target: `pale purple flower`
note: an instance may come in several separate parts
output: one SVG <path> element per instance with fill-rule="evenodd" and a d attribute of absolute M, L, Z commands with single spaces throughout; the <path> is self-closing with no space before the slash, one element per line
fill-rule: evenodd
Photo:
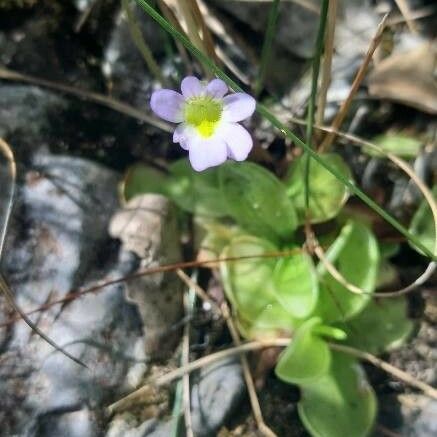
<path fill-rule="evenodd" d="M 201 171 L 221 164 L 229 158 L 238 161 L 242 161 L 246 159 L 253 145 L 252 138 L 246 129 L 237 123 L 246 119 L 252 115 L 256 106 L 256 100 L 246 93 L 233 93 L 226 95 L 229 90 L 225 82 L 219 79 L 214 79 L 208 83 L 202 82 L 195 77 L 190 76 L 183 79 L 181 85 L 181 93 L 167 89 L 162 89 L 154 92 L 151 97 L 151 107 L 155 114 L 167 121 L 174 123 L 179 123 L 173 134 L 173 142 L 179 143 L 182 148 L 188 150 L 190 163 L 196 171 Z"/>

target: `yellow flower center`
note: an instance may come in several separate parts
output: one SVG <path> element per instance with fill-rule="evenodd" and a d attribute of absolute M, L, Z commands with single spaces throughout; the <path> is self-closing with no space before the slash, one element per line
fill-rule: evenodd
<path fill-rule="evenodd" d="M 199 135 L 206 138 L 212 136 L 220 120 L 223 110 L 223 106 L 221 102 L 209 96 L 199 96 L 188 99 L 186 102 L 184 110 L 184 116 L 186 123 L 196 128 Z"/>

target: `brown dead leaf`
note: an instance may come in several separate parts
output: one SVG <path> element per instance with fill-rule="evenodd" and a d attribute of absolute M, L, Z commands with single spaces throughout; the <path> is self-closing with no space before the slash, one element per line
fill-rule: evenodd
<path fill-rule="evenodd" d="M 425 112 L 433 114 L 437 114 L 437 43 L 427 43 L 409 51 L 395 54 L 380 62 L 369 76 L 368 86 L 370 94 L 378 98 L 392 100 L 418 109 Z"/>

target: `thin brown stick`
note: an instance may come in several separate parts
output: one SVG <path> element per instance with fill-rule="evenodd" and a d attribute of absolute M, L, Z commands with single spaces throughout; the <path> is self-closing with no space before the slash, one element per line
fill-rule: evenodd
<path fill-rule="evenodd" d="M 82 12 L 79 18 L 76 22 L 74 26 L 74 32 L 76 33 L 80 33 L 84 25 L 89 18 L 91 14 L 92 11 L 98 2 L 98 0 L 92 0 L 92 2 L 86 6 L 85 10 Z"/>
<path fill-rule="evenodd" d="M 73 95 L 79 98 L 96 103 L 136 119 L 147 123 L 166 132 L 173 132 L 174 129 L 167 123 L 159 120 L 127 104 L 104 95 L 83 89 L 52 81 L 20 73 L 4 68 L 0 68 L 0 79 L 27 83 L 59 91 L 68 94 Z"/>
<path fill-rule="evenodd" d="M 406 372 L 371 354 L 351 347 L 334 343 L 330 343 L 330 348 L 337 351 L 345 353 L 361 360 L 367 361 L 373 365 L 388 373 L 407 384 L 420 390 L 429 397 L 437 400 L 437 389 L 423 382 L 418 380 Z"/>
<path fill-rule="evenodd" d="M 319 94 L 318 93 L 317 111 L 315 117 L 315 122 L 318 124 L 322 124 L 324 120 L 324 116 L 327 98 L 327 94 L 331 81 L 331 75 L 332 61 L 334 50 L 334 42 L 335 30 L 337 15 L 338 0 L 330 0 L 328 7 L 327 27 L 325 35 L 324 52 L 324 56 L 321 71 L 321 78 Z"/>
<path fill-rule="evenodd" d="M 211 33 L 202 14 L 197 0 L 187 0 L 190 5 L 193 16 L 195 21 L 196 21 L 197 25 L 201 32 L 202 39 L 208 56 L 216 62 L 218 59 L 215 52 L 215 47 L 213 38 Z"/>
<path fill-rule="evenodd" d="M 396 3 L 400 11 L 406 22 L 408 27 L 411 32 L 412 33 L 417 35 L 418 31 L 415 23 L 412 17 L 412 12 L 406 0 L 395 0 Z"/>
<path fill-rule="evenodd" d="M 189 373 L 215 362 L 219 361 L 232 356 L 241 354 L 252 351 L 261 350 L 270 347 L 284 347 L 288 345 L 290 341 L 289 339 L 272 339 L 270 340 L 254 341 L 242 344 L 242 345 L 226 349 L 206 356 L 191 362 L 184 368 L 179 368 L 153 380 L 148 382 L 148 384 L 136 390 L 114 403 L 107 407 L 107 412 L 111 415 L 118 410 L 123 408 L 124 405 L 140 398 L 145 393 L 148 391 L 148 385 L 152 384 L 156 386 L 161 386 L 166 385 L 181 377 L 186 373 Z"/>
<path fill-rule="evenodd" d="M 285 347 L 289 345 L 290 339 L 279 338 L 275 339 L 249 342 L 241 345 L 223 350 L 209 355 L 192 362 L 184 368 L 179 368 L 151 381 L 147 384 L 107 407 L 107 412 L 111 415 L 121 408 L 126 404 L 138 399 L 147 392 L 151 384 L 158 386 L 166 385 L 188 373 L 210 364 L 228 357 L 253 351 L 260 350 L 271 347 Z M 407 373 L 369 353 L 347 346 L 342 345 L 335 343 L 330 343 L 331 349 L 348 354 L 357 358 L 368 362 L 407 384 L 420 390 L 433 399 L 437 399 L 437 390 L 429 385 L 418 380 Z"/>
<path fill-rule="evenodd" d="M 40 311 L 44 311 L 56 305 L 66 303 L 74 300 L 83 295 L 95 292 L 109 286 L 118 284 L 147 275 L 172 271 L 179 269 L 183 269 L 197 267 L 204 267 L 213 266 L 221 262 L 236 262 L 249 259 L 270 258 L 277 258 L 291 256 L 302 251 L 299 247 L 290 250 L 284 251 L 273 252 L 255 255 L 251 255 L 240 257 L 225 257 L 201 261 L 189 261 L 142 269 L 132 274 L 101 282 L 86 288 L 74 291 L 70 291 L 67 295 L 57 300 L 54 300 L 47 304 L 26 312 L 23 314 L 30 315 Z M 18 315 L 5 322 L 0 324 L 0 328 L 7 326 L 22 318 Z"/>
<path fill-rule="evenodd" d="M 24 313 L 15 300 L 14 295 L 7 281 L 0 272 L 0 291 L 4 296 L 6 301 L 12 309 L 14 309 L 31 329 L 33 331 L 56 350 L 76 363 L 86 368 L 88 368 L 84 363 L 65 350 L 40 330 L 37 325 L 32 322 Z M 9 193 L 8 203 L 3 220 L 2 228 L 0 232 L 0 262 L 2 257 L 6 235 L 12 211 L 15 193 L 15 185 L 17 172 L 15 159 L 13 151 L 9 144 L 0 137 L 0 151 L 6 159 L 8 163 L 11 186 Z"/>
<path fill-rule="evenodd" d="M 188 38 L 188 36 L 184 30 L 181 26 L 174 13 L 172 9 L 166 4 L 164 0 L 158 0 L 158 4 L 161 11 L 164 17 L 181 33 Z M 180 43 L 177 39 L 174 39 L 175 44 L 183 62 L 186 70 L 189 74 L 193 74 L 193 67 L 191 62 L 187 51 L 184 45 Z"/>
<path fill-rule="evenodd" d="M 330 147 L 336 136 L 336 132 L 342 124 L 347 114 L 351 104 L 364 78 L 375 51 L 381 41 L 385 27 L 388 18 L 388 14 L 386 14 L 378 26 L 377 30 L 364 59 L 355 77 L 348 96 L 341 105 L 337 114 L 332 122 L 332 126 L 333 131 L 326 136 L 319 148 L 320 152 L 325 151 Z"/>
<path fill-rule="evenodd" d="M 190 390 L 190 376 L 187 372 L 182 379 L 182 396 L 184 415 L 185 429 L 187 437 L 194 437 L 191 413 Z M 191 310 L 189 301 L 188 292 L 184 292 L 184 299 L 185 313 L 187 317 L 187 321 L 184 327 L 184 330 L 182 344 L 182 357 L 181 361 L 183 367 L 187 366 L 190 361 L 190 328 L 190 320 Z"/>
<path fill-rule="evenodd" d="M 413 12 L 411 12 L 410 17 L 411 20 L 414 21 L 429 17 L 430 16 L 435 14 L 437 10 L 436 6 L 429 6 L 417 10 Z M 389 27 L 404 23 L 405 23 L 406 19 L 402 16 L 400 17 L 394 17 L 388 20 L 387 22 L 387 26 Z"/>
<path fill-rule="evenodd" d="M 286 2 L 293 3 L 294 3 L 316 14 L 316 15 L 320 15 L 320 5 L 316 2 L 312 0 L 282 0 L 285 4 Z M 273 1 L 271 0 L 255 0 L 258 1 L 259 2 L 270 3 Z M 241 2 L 253 2 L 254 0 L 238 0 Z"/>
<path fill-rule="evenodd" d="M 387 152 L 379 146 L 363 139 L 355 135 L 336 130 L 330 127 L 314 125 L 315 129 L 330 133 L 335 132 L 341 139 L 350 141 L 354 146 L 371 148 L 392 161 L 404 171 L 415 183 L 428 203 L 433 214 L 435 230 L 437 236 L 437 205 L 432 193 L 430 190 L 415 173 L 411 166 L 399 157 Z M 437 262 L 430 262 L 424 272 L 410 284 L 398 290 L 378 293 L 378 292 L 371 293 L 373 297 L 392 298 L 397 297 L 411 292 L 416 290 L 419 286 L 424 284 L 430 278 L 437 267 Z M 306 125 L 306 121 L 298 118 L 288 117 L 288 121 L 304 126 Z M 360 290 L 356 286 L 352 286 L 356 291 Z M 434 249 L 437 252 L 437 240 Z M 360 291 L 364 294 L 369 294 L 364 290 Z M 342 275 L 338 272 L 340 276 Z"/>
<path fill-rule="evenodd" d="M 265 437 L 276 437 L 276 435 L 266 424 L 264 420 L 261 408 L 251 373 L 249 363 L 246 355 L 240 355 L 240 359 L 243 371 L 243 375 L 245 380 L 246 385 L 253 414 L 259 430 Z M 242 344 L 239 334 L 234 322 L 227 303 L 223 302 L 221 306 L 221 310 L 226 322 L 233 341 L 236 346 L 241 346 Z"/>
<path fill-rule="evenodd" d="M 211 305 L 212 310 L 220 315 L 226 322 L 233 341 L 236 346 L 240 346 L 241 344 L 240 336 L 232 318 L 229 308 L 226 302 L 225 302 L 219 307 L 208 295 L 205 290 L 201 287 L 180 269 L 177 272 L 178 276 L 183 280 L 185 284 L 195 291 L 200 298 Z M 260 432 L 267 437 L 274 437 L 275 433 L 265 424 L 253 380 L 251 375 L 248 361 L 246 355 L 241 355 L 240 358 L 244 377 L 254 417 Z"/>
<path fill-rule="evenodd" d="M 161 71 L 160 67 L 157 63 L 149 46 L 144 39 L 140 26 L 132 9 L 131 10 L 130 0 L 122 0 L 121 2 L 123 11 L 126 17 L 131 37 L 134 44 L 140 53 L 149 70 L 162 85 L 166 85 L 167 81 Z"/>

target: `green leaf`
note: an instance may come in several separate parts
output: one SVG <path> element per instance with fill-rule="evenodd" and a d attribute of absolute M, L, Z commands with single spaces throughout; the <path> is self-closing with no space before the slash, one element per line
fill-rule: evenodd
<path fill-rule="evenodd" d="M 347 332 L 347 338 L 346 343 L 350 345 L 374 354 L 379 354 L 385 351 L 394 349 L 404 343 L 407 338 L 411 335 L 414 326 L 411 320 L 407 316 L 407 302 L 405 298 L 401 297 L 393 299 L 382 299 L 377 301 L 373 301 L 359 314 L 347 323 L 338 325 Z"/>
<path fill-rule="evenodd" d="M 342 229 L 339 235 L 326 253 L 327 258 L 348 282 L 362 289 L 367 293 L 373 293 L 379 270 L 379 248 L 375 236 L 365 225 L 356 221 L 349 221 Z M 370 294 L 360 295 L 353 293 L 335 279 L 331 274 L 327 272 L 323 264 L 319 263 L 318 268 L 320 283 L 320 293 L 315 315 L 320 316 L 325 323 L 349 319 L 361 311 L 368 303 L 370 299 Z"/>
<path fill-rule="evenodd" d="M 407 159 L 417 157 L 423 145 L 422 141 L 416 138 L 400 133 L 390 133 L 377 136 L 371 141 L 375 144 L 381 147 L 384 151 Z M 364 150 L 370 155 L 380 157 L 385 155 L 370 147 L 365 147 Z"/>
<path fill-rule="evenodd" d="M 170 196 L 179 207 L 189 212 L 199 215 L 214 217 L 219 217 L 227 215 L 227 209 L 219 187 L 218 172 L 217 168 L 212 168 L 200 173 L 193 170 L 187 159 L 182 159 L 172 164 L 169 168 L 171 174 L 171 178 L 167 185 L 167 190 Z"/>
<path fill-rule="evenodd" d="M 219 168 L 219 176 L 222 195 L 225 200 L 228 213 L 242 228 L 255 235 L 269 239 L 275 242 L 282 239 L 289 239 L 297 226 L 297 218 L 295 210 L 291 202 L 287 197 L 284 185 L 270 172 L 254 163 L 246 162 L 239 163 L 228 162 Z"/>
<path fill-rule="evenodd" d="M 306 318 L 314 309 L 319 295 L 318 280 L 312 259 L 307 253 L 301 252 L 278 260 L 273 273 L 273 286 L 278 300 L 295 318 Z"/>
<path fill-rule="evenodd" d="M 167 194 L 166 189 L 166 184 L 168 180 L 168 175 L 152 167 L 140 164 L 131 167 L 126 174 L 122 188 L 122 193 L 125 200 L 127 201 L 136 195 L 140 194 L 149 193 Z"/>
<path fill-rule="evenodd" d="M 226 294 L 232 304 L 244 333 L 245 337 L 256 337 L 264 335 L 278 334 L 282 331 L 291 331 L 295 322 L 291 313 L 287 311 L 278 301 L 272 286 L 272 274 L 277 260 L 273 258 L 258 258 L 253 258 L 221 263 L 221 274 Z M 243 236 L 233 239 L 230 245 L 226 247 L 221 257 L 242 257 L 262 255 L 268 253 L 276 252 L 277 248 L 271 242 L 252 236 Z"/>
<path fill-rule="evenodd" d="M 297 329 L 290 344 L 281 354 L 275 369 L 276 375 L 281 379 L 286 382 L 294 384 L 301 384 L 308 383 L 318 378 L 329 371 L 331 359 L 331 352 L 327 343 L 313 332 L 314 327 L 321 324 L 320 318 L 313 318 L 308 320 Z"/>
<path fill-rule="evenodd" d="M 309 169 L 309 207 L 310 219 L 312 223 L 319 223 L 333 218 L 339 213 L 349 196 L 349 192 L 345 185 L 332 174 L 313 159 L 311 159 Z M 296 208 L 300 223 L 304 223 L 306 216 L 305 193 L 305 156 L 299 156 L 293 163 L 285 183 L 287 187 L 287 193 L 292 200 Z M 351 180 L 351 173 L 349 168 L 340 155 L 330 153 L 330 154 L 319 155 L 326 163 L 333 167 L 346 178 Z"/>
<path fill-rule="evenodd" d="M 369 435 L 374 424 L 377 410 L 377 399 L 365 376 L 364 372 L 358 362 L 354 359 L 338 352 L 333 351 L 332 355 L 330 372 L 307 384 L 301 385 L 302 396 L 298 406 L 299 415 L 304 425 L 313 437 L 364 437 Z"/>
<path fill-rule="evenodd" d="M 430 207 L 426 200 L 423 201 L 414 215 L 410 225 L 410 232 L 418 237 L 422 244 L 432 252 L 436 253 L 436 239 L 434 218 Z M 432 190 L 434 199 L 437 199 L 437 184 Z M 409 244 L 420 253 L 423 253 L 411 243 Z"/>

